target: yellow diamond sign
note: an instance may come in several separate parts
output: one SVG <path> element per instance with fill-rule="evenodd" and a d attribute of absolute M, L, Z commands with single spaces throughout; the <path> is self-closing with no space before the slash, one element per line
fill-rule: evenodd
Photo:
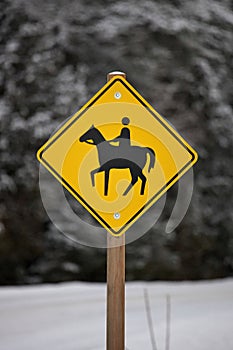
<path fill-rule="evenodd" d="M 197 154 L 193 149 L 164 118 L 159 115 L 127 81 L 119 76 L 112 79 L 79 111 L 73 116 L 40 148 L 37 155 L 39 160 L 86 209 L 114 236 L 118 236 L 123 233 L 141 216 L 197 161 Z"/>

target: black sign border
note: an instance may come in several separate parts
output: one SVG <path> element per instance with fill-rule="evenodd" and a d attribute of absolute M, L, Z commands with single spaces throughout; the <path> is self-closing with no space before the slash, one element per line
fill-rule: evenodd
<path fill-rule="evenodd" d="M 38 156 L 41 161 L 45 163 L 48 168 L 64 183 L 75 196 L 79 198 L 80 202 L 86 206 L 98 219 L 100 221 L 116 236 L 119 236 L 124 229 L 146 208 L 150 205 L 153 200 L 161 194 L 169 185 L 172 182 L 193 162 L 195 158 L 195 154 L 184 144 L 182 140 L 178 138 L 176 134 L 149 108 L 143 100 L 142 101 L 138 95 L 120 78 L 115 78 L 96 98 L 87 105 L 85 109 L 74 118 L 72 122 L 57 135 L 47 146 L 38 153 Z M 132 216 L 128 222 L 117 231 L 113 230 L 109 224 L 82 198 L 56 170 L 43 158 L 43 155 L 50 146 L 60 137 L 80 118 L 84 115 L 88 108 L 94 105 L 96 101 L 112 87 L 116 82 L 120 82 L 140 103 L 174 138 L 189 152 L 191 156 L 191 160 L 186 163 L 157 193 L 141 208 Z"/>

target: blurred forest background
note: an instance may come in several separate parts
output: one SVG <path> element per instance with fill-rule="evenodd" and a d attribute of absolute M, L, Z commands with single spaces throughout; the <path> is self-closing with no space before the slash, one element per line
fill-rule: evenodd
<path fill-rule="evenodd" d="M 0 109 L 1 131 L 0 146 L 1 158 L 0 181 L 1 196 L 0 213 L 0 284 L 22 284 L 65 281 L 72 280 L 105 281 L 106 251 L 73 244 L 59 233 L 50 221 L 42 205 L 38 184 L 38 163 L 35 156 L 37 149 L 43 144 L 58 125 L 87 101 L 106 81 L 106 74 L 113 70 L 125 70 L 129 81 L 158 111 L 168 119 L 199 153 L 199 160 L 195 168 L 195 187 L 191 205 L 185 218 L 180 226 L 170 234 L 165 234 L 165 225 L 174 204 L 176 188 L 169 191 L 166 207 L 158 223 L 142 238 L 126 247 L 127 255 L 127 279 L 166 280 L 200 279 L 219 278 L 233 275 L 233 188 L 233 119 L 232 110 L 233 92 L 231 75 L 232 71 L 233 23 L 232 4 L 231 0 L 143 0 L 98 1 L 82 0 L 0 0 Z"/>

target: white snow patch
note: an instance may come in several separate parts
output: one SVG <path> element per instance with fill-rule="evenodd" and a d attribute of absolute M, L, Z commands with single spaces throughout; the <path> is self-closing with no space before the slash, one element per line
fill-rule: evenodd
<path fill-rule="evenodd" d="M 0 350 L 39 350 L 43 349 L 60 350 L 105 350 L 105 306 L 106 286 L 102 284 L 73 283 L 66 284 L 33 286 L 25 287 L 0 287 Z M 171 350 L 217 350 L 221 349 L 228 350 L 233 349 L 233 335 L 232 331 L 233 317 L 233 279 L 227 279 L 218 281 L 170 283 L 152 283 L 140 282 L 128 283 L 126 289 L 126 341 L 127 349 L 132 350 L 151 349 L 149 334 L 146 317 L 143 294 L 143 289 L 147 288 L 149 294 L 154 327 L 158 350 L 165 348 L 165 323 L 166 308 L 165 297 L 168 293 L 171 297 Z"/>

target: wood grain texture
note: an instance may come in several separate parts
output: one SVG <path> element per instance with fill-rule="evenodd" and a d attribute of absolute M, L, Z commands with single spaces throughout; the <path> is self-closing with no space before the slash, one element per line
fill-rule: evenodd
<path fill-rule="evenodd" d="M 108 236 L 108 237 L 107 262 L 107 350 L 124 350 L 125 336 L 125 247 L 124 236 L 117 238 Z M 109 248 L 113 243 L 116 239 L 121 241 L 122 245 L 117 247 Z"/>

